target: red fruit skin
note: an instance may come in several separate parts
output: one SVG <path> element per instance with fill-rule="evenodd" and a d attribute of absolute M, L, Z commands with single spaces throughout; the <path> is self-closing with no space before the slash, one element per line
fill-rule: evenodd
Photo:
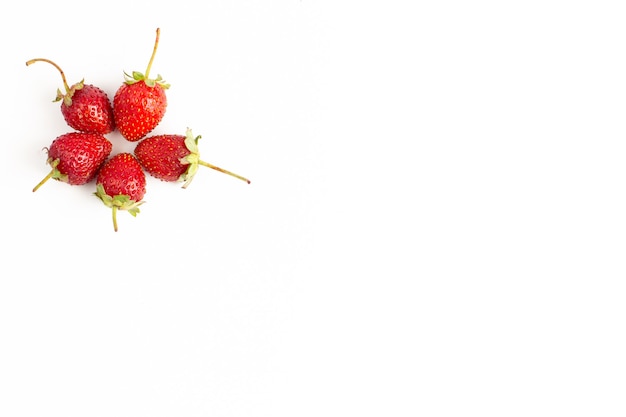
<path fill-rule="evenodd" d="M 148 174 L 163 181 L 174 182 L 179 180 L 189 167 L 189 163 L 183 164 L 180 160 L 191 153 L 185 144 L 185 136 L 181 135 L 159 135 L 146 138 L 137 144 L 135 148 L 134 153 L 140 163 Z"/>
<path fill-rule="evenodd" d="M 65 120 L 70 127 L 82 132 L 106 134 L 112 132 L 115 128 L 115 124 L 112 105 L 106 93 L 98 87 L 86 84 L 81 89 L 77 89 L 72 93 L 70 106 L 63 101 L 61 105 L 61 111 Z"/>
<path fill-rule="evenodd" d="M 132 84 L 122 84 L 115 94 L 113 102 L 113 111 L 115 124 L 123 137 L 131 142 L 136 142 L 143 138 L 155 128 L 163 118 L 165 114 L 167 106 L 167 100 L 165 91 L 163 87 L 157 83 L 153 86 L 148 86 L 143 80 Z"/>
<path fill-rule="evenodd" d="M 135 157 L 129 153 L 119 153 L 112 157 L 102 165 L 98 173 L 96 184 L 102 184 L 107 195 L 114 197 L 118 195 L 128 195 L 132 201 L 138 202 L 142 200 L 146 191 L 146 178 L 141 166 Z"/>
<path fill-rule="evenodd" d="M 54 160 L 59 159 L 59 163 L 56 168 L 60 173 L 67 175 L 67 182 L 72 185 L 80 185 L 85 184 L 94 179 L 100 167 L 112 151 L 112 144 L 107 138 L 100 134 L 79 132 L 71 132 L 55 138 L 48 150 L 48 163 L 52 163 Z"/>

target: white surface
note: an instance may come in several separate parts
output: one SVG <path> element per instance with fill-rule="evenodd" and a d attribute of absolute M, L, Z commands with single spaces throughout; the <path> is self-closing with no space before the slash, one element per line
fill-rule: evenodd
<path fill-rule="evenodd" d="M 115 0 L 87 9 L 83 2 L 18 3 L 0 17 L 3 87 L 2 217 L 3 269 L 0 280 L 0 416 L 40 416 L 450 416 L 623 416 L 626 367 L 624 257 L 625 242 L 626 34 L 622 1 L 570 2 L 357 2 L 337 1 L 123 2 Z M 32 194 L 31 189 L 47 172 L 42 148 L 67 129 L 52 99 L 62 80 L 53 68 L 41 62 L 27 68 L 24 61 L 39 56 L 57 61 L 72 83 L 83 77 L 113 95 L 126 71 L 146 69 L 156 27 L 161 27 L 161 42 L 152 70 L 171 82 L 168 111 L 157 132 L 183 132 L 188 125 L 204 137 L 199 144 L 203 159 L 251 178 L 251 186 L 202 167 L 188 190 L 148 178 L 146 202 L 137 218 L 119 213 L 119 232 L 114 234 L 109 213 L 87 187 L 75 188 L 54 181 Z M 130 148 L 119 136 L 112 135 L 116 151 Z"/>

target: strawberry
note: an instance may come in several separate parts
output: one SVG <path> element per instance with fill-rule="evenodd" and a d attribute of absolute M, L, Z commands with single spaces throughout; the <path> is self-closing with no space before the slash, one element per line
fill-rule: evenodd
<path fill-rule="evenodd" d="M 78 132 L 71 132 L 60 136 L 55 139 L 47 150 L 48 155 L 47 162 L 52 168 L 50 172 L 38 185 L 34 187 L 33 192 L 37 191 L 45 182 L 51 178 L 73 185 L 82 185 L 94 179 L 99 168 L 110 154 L 112 150 L 112 143 L 101 134 Z"/>
<path fill-rule="evenodd" d="M 141 166 L 135 157 L 129 153 L 118 153 L 103 164 L 98 173 L 96 183 L 96 191 L 94 194 L 108 207 L 112 208 L 114 230 L 118 231 L 116 215 L 117 210 L 127 210 L 134 218 L 139 212 L 139 206 L 143 204 L 143 200 L 146 190 L 146 178 Z"/>
<path fill-rule="evenodd" d="M 61 101 L 61 111 L 64 118 L 68 125 L 74 129 L 83 132 L 105 134 L 112 132 L 115 128 L 113 109 L 110 101 L 106 93 L 101 89 L 91 84 L 85 84 L 84 79 L 70 87 L 68 84 L 63 71 L 56 63 L 44 58 L 35 58 L 26 62 L 27 67 L 37 61 L 47 62 L 57 68 L 61 75 L 65 90 L 65 94 L 58 88 L 56 97 L 53 102 Z"/>
<path fill-rule="evenodd" d="M 159 74 L 155 80 L 148 77 L 156 52 L 159 40 L 160 31 L 157 27 L 154 49 L 147 68 L 144 74 L 134 71 L 131 76 L 124 72 L 125 80 L 115 93 L 113 101 L 113 108 L 115 123 L 122 136 L 130 142 L 135 142 L 144 137 L 154 129 L 164 117 L 167 105 L 167 99 L 165 90 L 169 88 L 169 84 L 165 83 Z"/>
<path fill-rule="evenodd" d="M 248 179 L 201 160 L 198 148 L 198 141 L 202 136 L 193 137 L 192 130 L 188 128 L 185 135 L 157 135 L 148 137 L 139 142 L 135 148 L 134 153 L 143 168 L 151 175 L 161 180 L 170 182 L 179 181 L 185 181 L 183 188 L 187 188 L 198 169 L 199 165 L 208 167 L 250 183 Z"/>

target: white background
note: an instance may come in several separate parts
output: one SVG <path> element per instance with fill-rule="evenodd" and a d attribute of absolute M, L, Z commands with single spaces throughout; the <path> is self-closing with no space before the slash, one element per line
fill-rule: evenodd
<path fill-rule="evenodd" d="M 2 269 L 0 281 L 0 416 L 126 417 L 195 416 L 622 416 L 626 414 L 625 266 L 626 233 L 626 11 L 620 1 L 421 2 L 311 1 L 113 1 L 91 4 L 75 1 L 16 3 L 0 17 L 2 69 Z M 71 84 L 82 78 L 113 95 L 123 79 L 123 71 L 145 70 L 158 26 L 162 37 L 152 70 L 170 82 L 168 111 L 156 133 L 183 133 L 188 126 L 201 136 L 201 158 L 252 179 L 250 185 L 202 167 L 188 189 L 149 178 L 145 202 L 137 218 L 119 212 L 119 232 L 114 234 L 109 211 L 92 195 L 94 186 L 73 187 L 51 180 L 34 194 L 31 189 L 48 171 L 42 148 L 68 129 L 53 98 L 62 78 L 45 62 L 26 67 L 25 60 L 42 56 L 61 64 Z M 117 133 L 113 135 L 114 151 L 133 150 Z"/>

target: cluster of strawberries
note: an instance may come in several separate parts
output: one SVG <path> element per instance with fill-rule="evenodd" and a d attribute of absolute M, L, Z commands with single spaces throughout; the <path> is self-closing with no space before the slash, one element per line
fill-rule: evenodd
<path fill-rule="evenodd" d="M 94 193 L 106 206 L 112 209 L 114 231 L 118 230 L 116 214 L 118 210 L 124 210 L 136 217 L 146 191 L 146 177 L 143 171 L 163 181 L 184 181 L 183 188 L 188 186 L 200 165 L 206 166 L 250 183 L 248 179 L 203 161 L 199 158 L 198 143 L 200 136 L 194 137 L 189 128 L 184 135 L 155 135 L 147 137 L 161 121 L 166 111 L 167 99 L 165 91 L 169 86 L 159 74 L 154 80 L 148 77 L 157 49 L 160 33 L 157 27 L 154 49 L 145 73 L 133 72 L 131 76 L 125 73 L 125 81 L 116 92 L 112 104 L 104 90 L 93 85 L 85 84 L 83 80 L 71 86 L 67 83 L 63 70 L 55 63 L 45 58 L 35 58 L 26 62 L 27 66 L 39 61 L 46 62 L 57 68 L 63 80 L 65 93 L 58 89 L 55 101 L 61 101 L 61 112 L 68 125 L 76 130 L 57 137 L 47 149 L 47 162 L 51 167 L 49 174 L 33 188 L 34 192 L 50 178 L 73 185 L 84 185 L 96 179 L 96 189 Z M 113 145 L 105 136 L 117 129 L 126 140 L 137 143 L 133 153 L 123 152 L 110 157 Z"/>

